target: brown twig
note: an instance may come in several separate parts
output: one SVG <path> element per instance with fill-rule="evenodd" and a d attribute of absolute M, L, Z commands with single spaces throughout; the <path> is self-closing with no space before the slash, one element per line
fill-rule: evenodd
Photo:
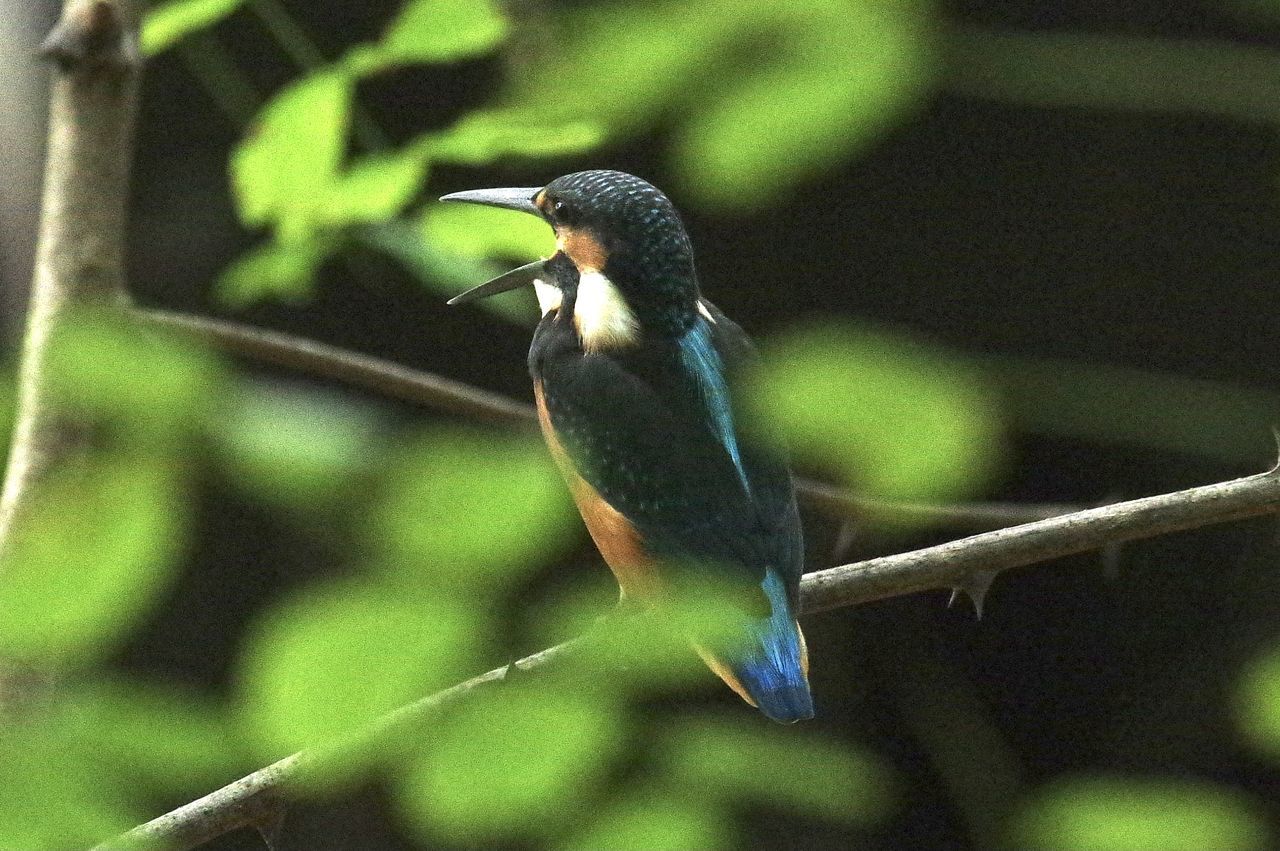
<path fill-rule="evenodd" d="M 215 318 L 152 308 L 137 308 L 138 315 L 159 326 L 181 330 L 237 355 L 344 382 L 385 395 L 482 421 L 531 428 L 537 423 L 534 407 L 453 380 L 294 335 Z M 978 503 L 950 506 L 907 503 L 867 498 L 827 484 L 799 478 L 796 489 L 802 503 L 837 519 L 876 517 L 926 522 L 980 530 L 998 528 L 1066 514 L 1079 508 L 1065 505 Z"/>
<path fill-rule="evenodd" d="M 127 187 L 139 68 L 135 9 L 126 0 L 67 0 L 60 19 L 44 43 L 41 52 L 56 64 L 52 86 L 40 232 L 18 380 L 17 416 L 0 504 L 0 560 L 11 546 L 15 529 L 41 482 L 60 470 L 78 445 L 78 434 L 53 398 L 47 380 L 51 340 L 71 312 L 84 306 L 122 303 L 124 290 L 123 254 Z"/>
<path fill-rule="evenodd" d="M 805 575 L 801 588 L 802 610 L 812 613 L 918 591 L 962 585 L 968 575 L 976 571 L 1002 571 L 1113 544 L 1280 511 L 1280 473 L 1275 469 L 1263 474 L 1105 506 L 989 532 L 913 552 L 872 559 Z M 157 843 L 182 850 L 250 823 L 288 792 L 291 781 L 309 766 L 327 758 L 324 750 L 304 750 L 137 828 L 99 848 L 114 848 L 136 843 Z M 498 668 L 404 707 L 379 720 L 360 738 L 377 740 L 399 734 L 476 689 L 504 678 L 508 668 Z M 545 650 L 514 663 L 516 670 L 533 671 L 572 654 L 582 639 Z"/>

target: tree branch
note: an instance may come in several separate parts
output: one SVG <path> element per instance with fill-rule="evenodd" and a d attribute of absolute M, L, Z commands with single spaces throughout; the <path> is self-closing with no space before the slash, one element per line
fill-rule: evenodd
<path fill-rule="evenodd" d="M 1267 473 L 1091 509 L 1010 528 L 1000 529 L 917 551 L 867 560 L 805 575 L 801 588 L 802 611 L 812 613 L 919 591 L 962 585 L 974 571 L 1001 571 L 1119 543 L 1280 511 L 1280 471 L 1273 469 Z M 99 850 L 147 842 L 183 850 L 258 820 L 273 810 L 301 771 L 332 756 L 332 752 L 317 748 L 301 751 L 99 846 Z M 360 736 L 361 741 L 375 741 L 397 736 L 480 687 L 504 679 L 508 668 L 499 668 L 420 700 L 383 717 Z M 539 669 L 573 654 L 584 639 L 577 639 L 522 659 L 513 666 L 523 672 Z"/>
<path fill-rule="evenodd" d="M 533 407 L 454 380 L 290 334 L 254 327 L 226 320 L 152 308 L 136 308 L 137 315 L 153 324 L 187 333 L 231 353 L 305 373 L 340 381 L 385 395 L 480 421 L 533 428 L 537 420 Z M 1005 527 L 1069 513 L 1078 509 L 1078 505 L 978 503 L 953 506 L 930 505 L 873 499 L 813 480 L 797 479 L 797 493 L 802 503 L 837 519 L 860 519 L 870 516 L 922 521 L 980 530 Z"/>
<path fill-rule="evenodd" d="M 42 46 L 42 52 L 57 65 L 52 84 L 41 223 L 18 381 L 17 416 L 0 505 L 0 563 L 11 547 L 14 530 L 40 483 L 62 468 L 78 444 L 78 434 L 52 398 L 46 377 L 51 338 L 72 311 L 84 306 L 123 303 L 124 283 L 123 259 L 127 186 L 139 67 L 135 7 L 127 0 L 66 0 L 61 17 Z"/>

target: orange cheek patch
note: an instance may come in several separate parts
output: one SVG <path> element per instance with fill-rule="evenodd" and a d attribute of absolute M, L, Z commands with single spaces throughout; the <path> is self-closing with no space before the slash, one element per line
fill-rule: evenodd
<path fill-rule="evenodd" d="M 561 227 L 556 246 L 569 257 L 580 272 L 602 271 L 607 259 L 607 252 L 597 238 L 588 231 Z"/>
<path fill-rule="evenodd" d="M 551 425 L 540 382 L 535 382 L 534 388 L 540 425 L 550 452 L 569 488 L 590 535 L 613 573 L 625 595 L 635 600 L 654 600 L 662 589 L 654 561 L 646 553 L 636 529 L 623 515 L 606 502 L 600 494 L 579 475 Z"/>

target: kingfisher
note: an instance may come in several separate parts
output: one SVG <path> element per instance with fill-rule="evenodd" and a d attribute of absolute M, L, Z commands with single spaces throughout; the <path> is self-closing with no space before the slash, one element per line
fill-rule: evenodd
<path fill-rule="evenodd" d="M 562 176 L 542 187 L 487 189 L 454 193 L 440 198 L 520 211 L 543 218 L 554 231 L 557 252 L 464 292 L 448 302 L 456 305 L 527 285 L 535 287 L 542 315 L 533 336 L 528 360 L 542 433 L 591 536 L 618 581 L 625 601 L 655 603 L 678 587 L 680 567 L 694 565 L 731 587 L 736 629 L 742 638 L 729 651 L 693 642 L 699 655 L 737 694 L 775 721 L 789 723 L 813 717 L 806 644 L 797 620 L 799 583 L 803 568 L 803 540 L 790 472 L 779 452 L 746 435 L 730 387 L 730 377 L 754 361 L 755 349 L 743 330 L 700 294 L 691 243 L 679 214 L 665 194 L 641 178 L 613 170 L 589 170 Z"/>

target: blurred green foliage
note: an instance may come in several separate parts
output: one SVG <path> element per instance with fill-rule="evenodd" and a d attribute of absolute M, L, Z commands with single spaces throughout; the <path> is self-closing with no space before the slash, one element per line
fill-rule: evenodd
<path fill-rule="evenodd" d="M 799 462 L 826 467 L 859 492 L 892 499 L 919 500 L 952 500 L 975 493 L 1001 461 L 1001 426 L 995 394 L 978 371 L 966 367 L 958 357 L 886 331 L 854 326 L 825 325 L 797 330 L 769 341 L 763 353 L 763 365 L 746 397 L 753 402 L 756 427 L 772 430 L 783 445 L 788 445 Z"/>
<path fill-rule="evenodd" d="M 1049 851 L 1204 851 L 1260 851 L 1270 847 L 1269 830 L 1251 802 L 1241 794 L 1208 783 L 1164 777 L 1101 776 L 1068 778 L 1039 791 L 1016 823 L 1013 847 Z"/>
<path fill-rule="evenodd" d="M 634 132 L 664 121 L 675 125 L 671 161 L 685 195 L 700 204 L 741 209 L 762 208 L 791 186 L 862 149 L 902 119 L 925 98 L 933 71 L 929 4 L 920 0 L 874 2 L 803 0 L 777 4 L 768 0 L 678 0 L 662 3 L 610 4 L 579 9 L 560 18 L 553 37 L 546 39 L 512 84 L 512 98 L 546 115 L 604 120 L 614 133 Z"/>
<path fill-rule="evenodd" d="M 154 683 L 110 678 L 95 671 L 166 591 L 185 541 L 191 509 L 185 454 L 213 418 L 218 396 L 230 379 L 219 363 L 199 348 L 137 326 L 114 310 L 74 314 L 52 337 L 47 365 L 48 389 L 69 418 L 90 437 L 76 457 L 40 488 L 20 520 L 5 563 L 0 566 L 0 679 L 5 697 L 0 717 L 0 848 L 81 847 L 146 816 L 146 799 L 198 792 L 210 783 L 224 782 L 246 763 L 229 716 L 205 697 Z"/>
<path fill-rule="evenodd" d="M 935 63 L 929 20 L 932 6 L 924 0 L 861 2 L 815 0 L 778 4 L 762 0 L 616 4 L 565 11 L 551 22 L 552 39 L 523 37 L 494 3 L 484 0 L 408 0 L 378 41 L 354 45 L 338 59 L 286 87 L 264 108 L 232 157 L 231 174 L 242 219 L 250 227 L 270 229 L 273 239 L 228 268 L 218 289 L 231 304 L 305 294 L 321 261 L 342 247 L 341 235 L 356 225 L 393 225 L 414 201 L 435 162 L 481 166 L 505 158 L 558 159 L 660 123 L 674 124 L 673 161 L 684 201 L 745 210 L 766 205 L 790 187 L 865 147 L 916 109 L 928 93 Z M 393 149 L 347 155 L 357 81 L 410 64 L 453 62 L 494 51 L 505 43 L 519 70 L 496 95 L 495 105 L 474 111 L 445 132 L 425 133 Z M 153 53 L 233 12 L 237 3 L 176 0 L 157 9 L 147 23 L 144 42 Z M 428 233 L 434 262 L 405 261 L 408 268 L 442 292 L 455 283 L 438 268 L 455 250 L 452 243 Z M 466 257 L 503 255 L 510 245 L 498 229 L 476 228 L 464 240 Z M 400 241 L 391 253 L 404 261 L 415 247 Z"/>

